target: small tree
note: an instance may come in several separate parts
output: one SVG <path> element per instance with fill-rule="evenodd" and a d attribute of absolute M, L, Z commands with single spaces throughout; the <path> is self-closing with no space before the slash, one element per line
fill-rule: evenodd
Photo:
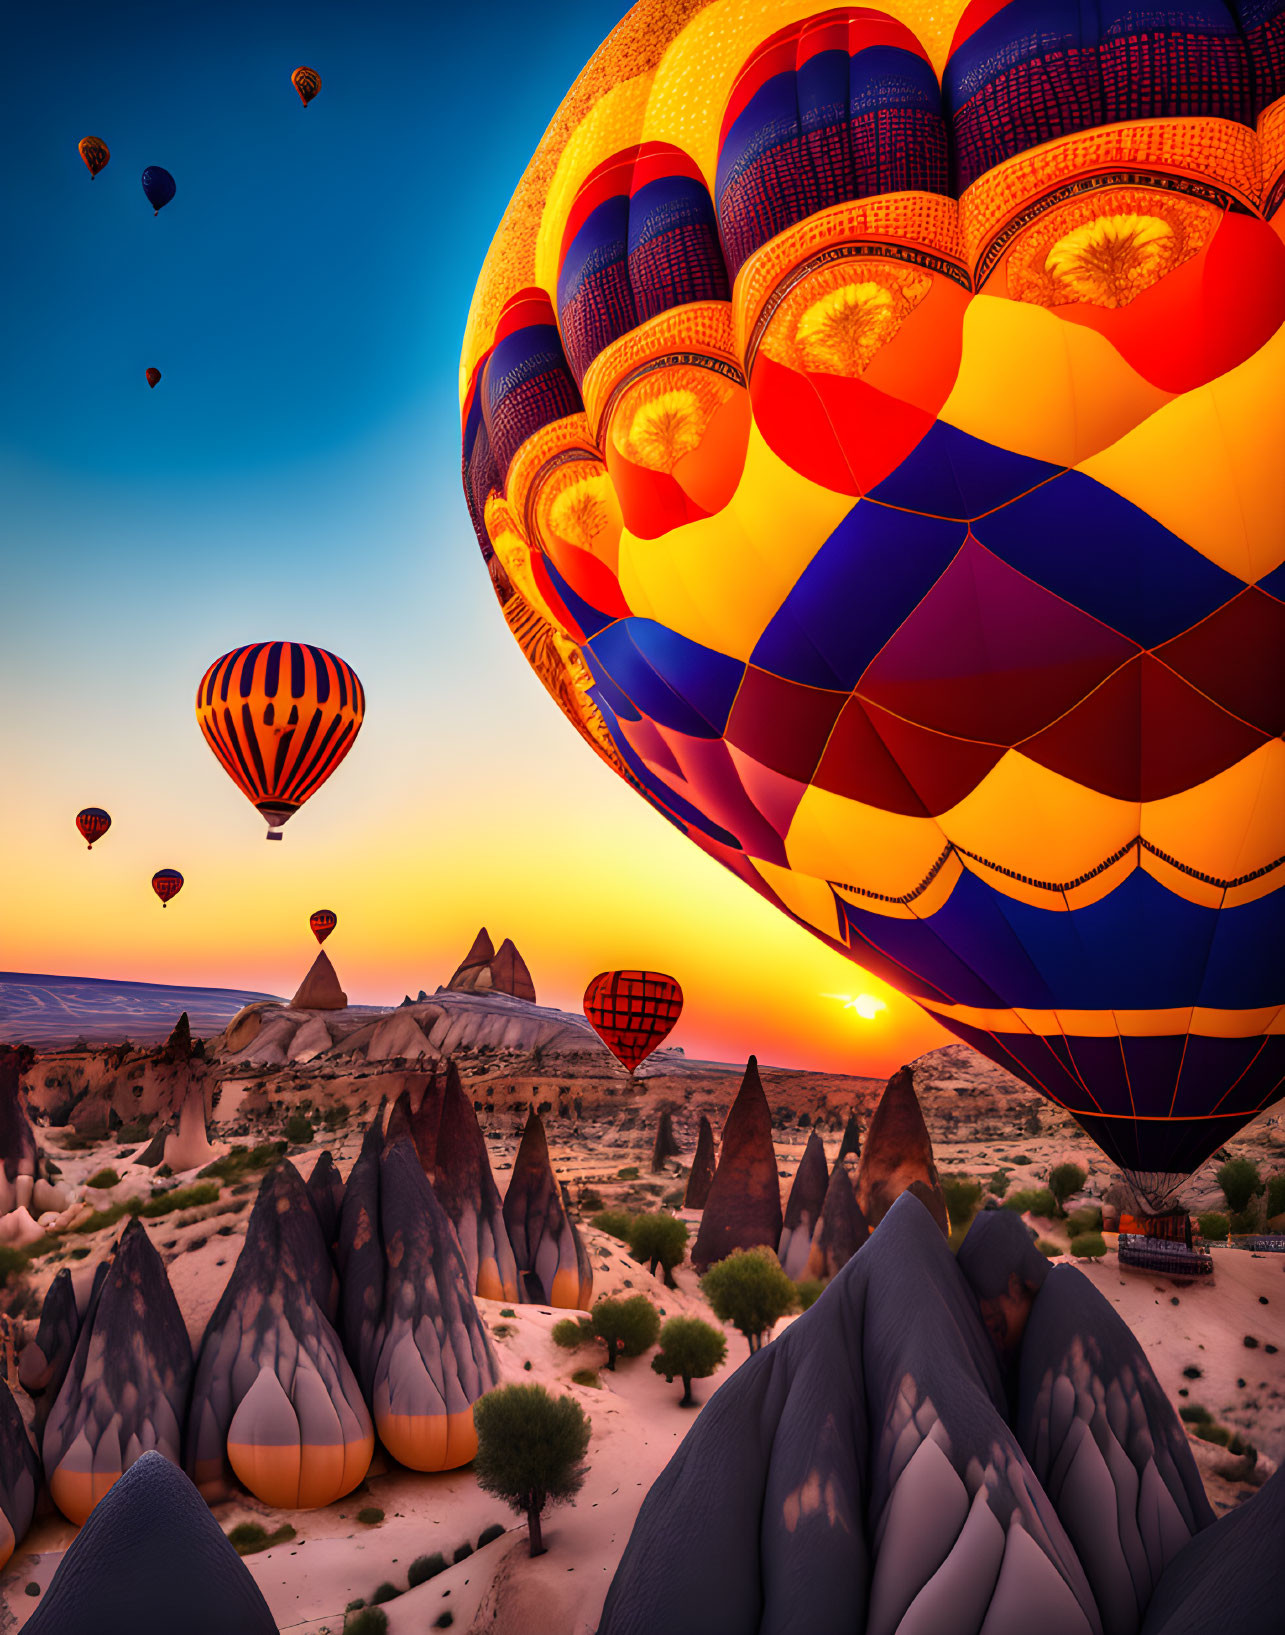
<path fill-rule="evenodd" d="M 1266 1184 L 1266 1213 L 1269 1220 L 1285 1212 L 1285 1171 L 1270 1176 Z"/>
<path fill-rule="evenodd" d="M 1106 1244 L 1100 1232 L 1088 1232 L 1073 1237 L 1070 1242 L 1070 1253 L 1077 1258 L 1098 1258 L 1106 1254 Z"/>
<path fill-rule="evenodd" d="M 1198 1214 L 1197 1223 L 1201 1237 L 1209 1242 L 1224 1242 L 1230 1232 L 1230 1221 L 1225 1213 L 1211 1211 Z"/>
<path fill-rule="evenodd" d="M 701 1288 L 719 1319 L 730 1322 L 746 1337 L 751 1354 L 760 1349 L 763 1336 L 780 1317 L 793 1310 L 796 1302 L 796 1290 L 773 1251 L 765 1245 L 735 1252 L 710 1268 L 701 1279 Z"/>
<path fill-rule="evenodd" d="M 1057 1164 L 1049 1171 L 1048 1186 L 1057 1202 L 1059 1209 L 1064 1208 L 1066 1199 L 1083 1188 L 1087 1178 L 1086 1171 L 1079 1165 L 1072 1162 Z"/>
<path fill-rule="evenodd" d="M 572 1499 L 580 1489 L 587 1474 L 586 1460 L 592 1425 L 578 1403 L 569 1396 L 555 1397 L 539 1385 L 509 1385 L 486 1394 L 474 1404 L 474 1420 L 479 1444 L 473 1467 L 480 1487 L 527 1516 L 530 1557 L 544 1553 L 540 1518 L 547 1505 Z"/>
<path fill-rule="evenodd" d="M 1263 1190 L 1263 1184 L 1259 1170 L 1251 1160 L 1242 1157 L 1229 1159 L 1217 1169 L 1216 1178 L 1233 1213 L 1241 1213 L 1248 1209 L 1251 1200 Z"/>
<path fill-rule="evenodd" d="M 685 1258 L 688 1236 L 688 1226 L 672 1214 L 662 1211 L 634 1217 L 629 1233 L 628 1243 L 634 1259 L 648 1264 L 650 1272 L 654 1275 L 658 1265 L 662 1268 L 665 1286 L 676 1288 L 672 1270 Z"/>
<path fill-rule="evenodd" d="M 726 1339 L 720 1332 L 699 1318 L 675 1317 L 666 1322 L 660 1334 L 661 1349 L 652 1360 L 652 1368 L 671 1383 L 676 1376 L 682 1379 L 684 1390 L 679 1407 L 693 1406 L 692 1379 L 709 1377 L 726 1359 Z"/>
<path fill-rule="evenodd" d="M 635 1358 L 656 1342 L 660 1327 L 659 1315 L 654 1306 L 641 1294 L 625 1299 L 602 1298 L 592 1307 L 590 1316 L 593 1332 L 607 1346 L 607 1368 L 614 1371 L 618 1354 Z"/>

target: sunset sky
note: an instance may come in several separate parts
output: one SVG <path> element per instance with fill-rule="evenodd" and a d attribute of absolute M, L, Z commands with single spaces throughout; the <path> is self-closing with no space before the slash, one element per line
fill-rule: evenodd
<path fill-rule="evenodd" d="M 817 943 L 697 850 L 594 758 L 533 677 L 497 610 L 461 494 L 456 364 L 473 281 L 510 192 L 567 86 L 620 13 L 613 5 L 568 0 L 556 6 L 150 5 L 26 7 L 8 20 L 3 208 L 11 226 L 0 430 L 5 785 L 0 815 L 4 969 L 292 991 L 316 951 L 306 917 L 325 905 L 341 922 L 326 946 L 354 1003 L 390 1003 L 445 981 L 480 925 L 517 941 L 543 1001 L 577 1010 L 586 980 L 604 967 L 641 965 L 672 972 L 688 998 L 674 1041 L 693 1054 L 882 1074 L 945 1038 L 915 1007 Z M 231 647 L 270 636 L 312 641 L 343 655 L 367 687 L 367 722 L 351 756 L 276 844 L 202 742 L 192 696 L 206 665 Z M 149 163 L 173 172 L 178 197 L 155 219 L 138 182 Z M 113 830 L 89 855 L 73 825 L 76 810 L 92 803 L 112 812 Z M 88 133 L 109 143 L 112 162 L 92 183 L 75 146 Z M 166 865 L 186 876 L 184 893 L 163 912 L 148 883 Z M 322 74 L 322 94 L 305 112 L 288 80 L 300 62 Z M 872 1020 L 833 996 L 865 993 L 888 1003 Z"/>

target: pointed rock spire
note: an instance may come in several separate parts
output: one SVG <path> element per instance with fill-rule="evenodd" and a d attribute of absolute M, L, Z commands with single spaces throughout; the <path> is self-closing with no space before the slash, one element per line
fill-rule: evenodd
<path fill-rule="evenodd" d="M 932 1145 L 913 1086 L 913 1075 L 910 1067 L 903 1067 L 889 1080 L 868 1129 L 857 1180 L 857 1200 L 872 1228 L 880 1223 L 898 1196 L 918 1180 L 926 1190 L 922 1199 L 945 1236 L 949 1235 L 948 1217 L 933 1156 Z"/>
<path fill-rule="evenodd" d="M 861 1133 L 860 1126 L 856 1113 L 852 1111 L 847 1121 L 838 1156 L 837 1161 L 841 1162 L 850 1155 L 855 1158 L 859 1158 L 861 1150 Z"/>
<path fill-rule="evenodd" d="M 684 1207 L 690 1209 L 704 1209 L 716 1167 L 716 1159 L 713 1133 L 708 1117 L 701 1115 L 696 1150 L 688 1180 L 684 1200 Z"/>
<path fill-rule="evenodd" d="M 837 1161 L 830 1176 L 821 1213 L 814 1230 L 803 1275 L 809 1279 L 827 1281 L 835 1276 L 860 1249 L 868 1237 L 869 1227 L 857 1202 L 846 1166 Z"/>
<path fill-rule="evenodd" d="M 778 1254 L 783 1268 L 791 1278 L 797 1281 L 805 1275 L 815 1230 L 821 1216 L 828 1187 L 829 1173 L 824 1147 L 818 1134 L 813 1129 L 793 1181 L 786 1207 Z"/>
<path fill-rule="evenodd" d="M 40 1464 L 18 1407 L 4 1378 L 0 1374 L 0 1568 L 4 1567 L 27 1532 L 33 1516 L 41 1475 Z"/>
<path fill-rule="evenodd" d="M 651 1173 L 663 1173 L 667 1160 L 679 1156 L 681 1150 L 674 1134 L 672 1120 L 672 1114 L 670 1108 L 662 1108 L 659 1114 L 651 1161 Z"/>
<path fill-rule="evenodd" d="M 357 1485 L 367 1472 L 375 1441 L 366 1404 L 330 1318 L 335 1309 L 335 1273 L 307 1187 L 291 1163 L 282 1162 L 264 1178 L 250 1219 L 242 1251 L 206 1329 L 194 1375 L 186 1441 L 188 1470 L 201 1487 L 214 1489 L 226 1481 L 228 1468 L 264 1503 L 284 1510 L 328 1505 Z"/>
<path fill-rule="evenodd" d="M 62 1513 L 77 1526 L 83 1524 L 94 1506 L 144 1449 L 155 1449 L 177 1465 L 181 1459 L 181 1437 L 192 1367 L 191 1349 L 186 1328 L 162 1261 L 138 1217 L 126 1225 L 80 1333 L 72 1360 L 43 1430 L 42 1454 L 51 1494 Z"/>
<path fill-rule="evenodd" d="M 23 1347 L 18 1359 L 18 1382 L 34 1403 L 34 1426 L 38 1436 L 58 1395 L 74 1354 L 83 1319 L 76 1297 L 69 1267 L 63 1267 L 56 1274 L 45 1297 L 36 1336 Z M 96 1267 L 89 1305 L 95 1299 L 109 1262 L 104 1258 Z"/>
<path fill-rule="evenodd" d="M 158 1060 L 167 1064 L 180 1064 L 189 1062 L 193 1053 L 193 1044 L 188 1014 L 183 1011 L 161 1050 Z"/>
<path fill-rule="evenodd" d="M 1253 1497 L 1246 1499 L 1187 1543 L 1165 1569 L 1143 1619 L 1142 1635 L 1205 1635 L 1211 1631 L 1266 1631 L 1280 1618 L 1281 1598 L 1280 1565 L 1281 1541 L 1285 1536 L 1285 1470 L 1278 1470 Z"/>
<path fill-rule="evenodd" d="M 35 1180 L 41 1169 L 41 1154 L 23 1104 L 20 1089 L 20 1058 L 16 1048 L 4 1047 L 0 1049 L 0 1215 L 31 1206 Z"/>
<path fill-rule="evenodd" d="M 519 1300 L 519 1277 L 501 1202 L 483 1135 L 473 1107 L 464 1092 L 458 1071 L 453 1061 L 447 1063 L 444 1085 L 436 1099 L 438 1115 L 431 1162 L 426 1161 L 418 1137 L 415 1144 L 438 1199 L 457 1232 L 473 1290 L 488 1299 Z M 430 1100 L 426 1093 L 421 1110 Z"/>
<path fill-rule="evenodd" d="M 164 1161 L 175 1174 L 201 1167 L 214 1160 L 215 1150 L 208 1137 L 204 1089 L 202 1082 L 194 1078 L 189 1084 L 179 1108 L 177 1125 L 166 1137 L 164 1145 Z"/>
<path fill-rule="evenodd" d="M 545 1130 L 538 1113 L 532 1110 L 527 1120 L 502 1210 L 526 1302 L 586 1310 L 592 1296 L 592 1273 L 589 1258 L 572 1218 L 567 1212 L 551 1166 Z"/>
<path fill-rule="evenodd" d="M 482 927 L 477 934 L 466 956 L 447 983 L 448 990 L 467 990 L 490 986 L 490 965 L 495 956 L 494 946 L 486 928 Z"/>
<path fill-rule="evenodd" d="M 331 1152 L 328 1148 L 320 1154 L 307 1180 L 307 1190 L 317 1216 L 326 1245 L 331 1248 L 336 1242 L 344 1189 L 343 1183 Z"/>
<path fill-rule="evenodd" d="M 491 963 L 491 986 L 494 991 L 509 994 L 534 1004 L 536 1000 L 536 991 L 528 967 L 513 942 L 506 937 Z"/>
<path fill-rule="evenodd" d="M 976 1215 L 957 1253 L 957 1263 L 972 1288 L 1006 1377 L 1015 1384 L 1014 1372 L 1032 1305 L 1049 1272 L 1049 1262 L 1032 1242 L 1022 1217 L 1014 1211 L 996 1208 Z"/>
<path fill-rule="evenodd" d="M 348 1002 L 347 996 L 341 988 L 337 974 L 330 960 L 323 950 L 319 952 L 298 990 L 290 1002 L 290 1008 L 296 1010 L 338 1010 L 347 1008 Z"/>
<path fill-rule="evenodd" d="M 754 1056 L 750 1056 L 739 1091 L 724 1125 L 718 1163 L 691 1258 L 694 1266 L 701 1272 L 738 1249 L 764 1245 L 776 1250 L 783 1230 L 780 1191 L 770 1112 Z"/>
<path fill-rule="evenodd" d="M 28 1635 L 138 1635 L 142 1631 L 181 1631 L 189 1635 L 274 1635 L 278 1626 L 257 1586 L 191 1482 L 157 1451 L 144 1452 L 104 1498 L 70 1546 L 25 1628 Z"/>

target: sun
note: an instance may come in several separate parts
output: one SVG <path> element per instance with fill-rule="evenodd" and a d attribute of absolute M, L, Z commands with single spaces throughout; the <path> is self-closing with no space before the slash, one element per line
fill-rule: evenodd
<path fill-rule="evenodd" d="M 824 995 L 826 997 L 839 1000 L 846 1009 L 853 1010 L 863 1020 L 874 1020 L 879 1014 L 887 1009 L 886 1003 L 874 995 L 863 993 L 856 996 L 832 994 Z"/>

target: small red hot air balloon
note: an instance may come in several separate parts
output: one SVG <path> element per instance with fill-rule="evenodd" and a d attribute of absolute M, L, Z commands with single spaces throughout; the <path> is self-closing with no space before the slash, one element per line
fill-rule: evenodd
<path fill-rule="evenodd" d="M 93 844 L 103 836 L 111 826 L 112 820 L 109 813 L 100 808 L 90 807 L 82 810 L 76 815 L 76 825 L 81 835 L 88 842 L 88 849 L 92 850 Z"/>
<path fill-rule="evenodd" d="M 313 913 L 310 917 L 310 927 L 319 944 L 324 942 L 330 933 L 337 926 L 337 917 L 334 912 L 327 909 L 321 909 Z"/>
<path fill-rule="evenodd" d="M 291 82 L 299 95 L 305 108 L 321 89 L 321 79 L 314 69 L 301 65 L 291 74 Z"/>
<path fill-rule="evenodd" d="M 661 1043 L 677 1023 L 683 1007 L 683 993 L 677 981 L 661 973 L 639 970 L 620 970 L 598 974 L 589 984 L 584 995 L 584 1012 L 591 1025 L 620 1062 L 632 1073 Z"/>
<path fill-rule="evenodd" d="M 167 868 L 158 871 L 152 878 L 152 888 L 161 901 L 163 908 L 182 889 L 184 882 L 183 875 L 174 869 Z"/>
<path fill-rule="evenodd" d="M 150 388 L 154 389 L 162 377 L 161 372 L 154 367 L 148 367 L 145 371 L 145 376 Z"/>
<path fill-rule="evenodd" d="M 92 180 L 106 166 L 110 158 L 110 151 L 105 142 L 95 136 L 87 136 L 78 143 L 78 150 L 83 161 L 89 170 Z"/>

